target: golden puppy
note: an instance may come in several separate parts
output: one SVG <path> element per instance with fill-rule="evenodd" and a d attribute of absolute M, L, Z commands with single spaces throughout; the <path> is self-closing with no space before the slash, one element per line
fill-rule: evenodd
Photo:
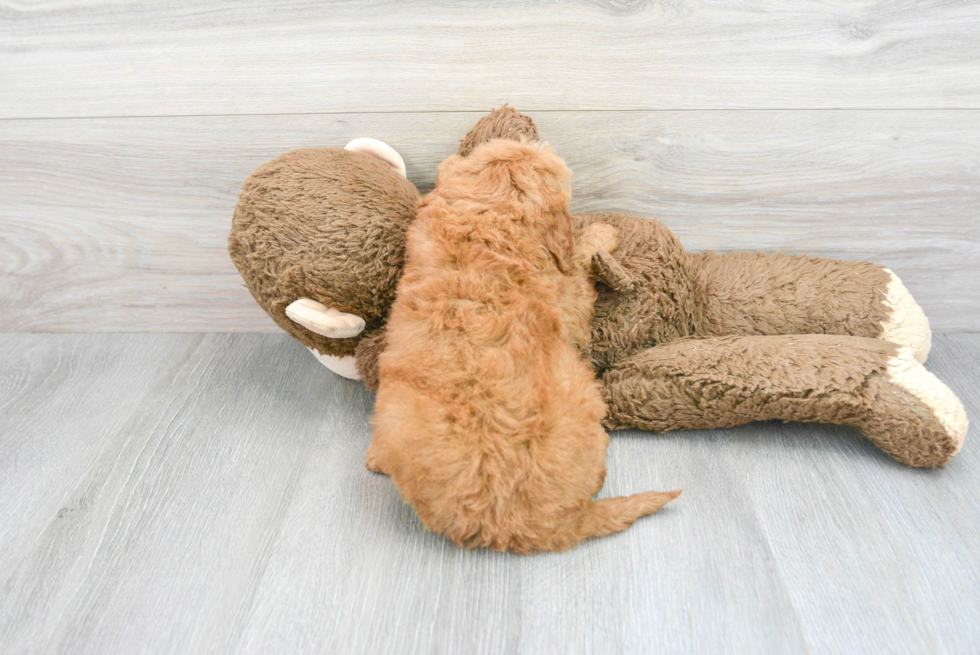
<path fill-rule="evenodd" d="M 421 200 L 417 219 L 408 231 L 406 263 L 387 328 L 387 345 L 380 359 L 380 382 L 375 409 L 373 441 L 367 456 L 368 468 L 388 474 L 427 527 L 459 545 L 522 552 L 567 549 L 584 539 L 623 531 L 639 517 L 655 512 L 681 492 L 651 493 L 592 501 L 603 484 L 608 437 L 599 424 L 606 411 L 593 373 L 576 351 L 587 343 L 596 293 L 589 273 L 592 255 L 617 247 L 615 228 L 597 224 L 575 236 L 569 211 L 570 171 L 547 145 L 495 139 L 476 148 L 468 157 L 453 156 L 440 166 L 435 190 Z"/>

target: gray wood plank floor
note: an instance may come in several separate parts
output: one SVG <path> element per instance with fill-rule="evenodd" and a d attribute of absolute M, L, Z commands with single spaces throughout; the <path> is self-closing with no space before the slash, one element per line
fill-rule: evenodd
<path fill-rule="evenodd" d="M 725 430 L 657 435 L 630 432 L 613 435 L 604 496 L 655 488 L 685 488 L 678 502 L 619 536 L 591 541 L 568 553 L 527 557 L 458 549 L 424 530 L 387 479 L 363 468 L 372 398 L 360 385 L 328 374 L 297 344 L 283 335 L 77 335 L 0 334 L 0 651 L 6 653 L 344 653 L 813 652 L 976 653 L 980 640 L 980 457 L 972 430 L 960 455 L 942 471 L 910 470 L 894 463 L 849 429 L 816 425 L 766 423 Z M 939 334 L 928 366 L 960 395 L 974 420 L 980 411 L 980 335 Z"/>

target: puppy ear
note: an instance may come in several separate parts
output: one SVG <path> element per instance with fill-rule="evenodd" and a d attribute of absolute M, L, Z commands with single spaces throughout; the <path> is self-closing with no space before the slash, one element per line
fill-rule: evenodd
<path fill-rule="evenodd" d="M 547 230 L 543 237 L 543 243 L 554 259 L 559 269 L 563 274 L 570 275 L 574 272 L 573 263 L 573 252 L 574 244 L 572 224 L 570 220 L 557 222 L 552 229 Z"/>
<path fill-rule="evenodd" d="M 459 154 L 454 154 L 443 161 L 438 167 L 436 175 L 436 186 L 439 186 L 442 179 L 453 171 L 457 165 L 463 158 Z"/>

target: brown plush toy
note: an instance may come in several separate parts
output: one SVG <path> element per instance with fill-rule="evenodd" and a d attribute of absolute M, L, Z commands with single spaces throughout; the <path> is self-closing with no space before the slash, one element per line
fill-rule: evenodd
<path fill-rule="evenodd" d="M 415 186 L 405 178 L 405 166 L 399 154 L 380 141 L 365 138 L 352 140 L 345 148 L 302 149 L 289 152 L 260 167 L 246 180 L 234 215 L 228 250 L 254 298 L 279 326 L 310 349 L 324 365 L 346 378 L 358 378 L 354 357 L 357 345 L 383 327 L 394 299 L 396 284 L 402 270 L 406 229 L 415 216 L 419 195 Z"/>
<path fill-rule="evenodd" d="M 591 342 L 585 353 L 595 368 L 608 407 L 605 428 L 662 431 L 733 426 L 758 420 L 816 421 L 854 426 L 894 459 L 909 466 L 940 467 L 961 448 L 969 423 L 957 397 L 923 366 L 930 347 L 930 329 L 922 311 L 893 272 L 877 264 L 780 255 L 689 253 L 660 221 L 616 214 L 589 214 L 576 217 L 579 229 L 597 221 L 617 227 L 621 244 L 614 253 L 599 253 L 592 264 L 600 284 Z M 258 169 L 246 182 L 234 217 L 229 252 L 256 299 L 280 326 L 309 348 L 332 370 L 348 377 L 361 377 L 371 390 L 377 387 L 377 358 L 384 346 L 384 325 L 402 267 L 405 227 L 414 218 L 418 192 L 404 177 L 401 157 L 382 143 L 359 138 L 345 149 L 310 149 L 291 152 Z M 481 119 L 460 144 L 459 155 L 492 138 L 538 138 L 534 121 L 506 106 Z"/>

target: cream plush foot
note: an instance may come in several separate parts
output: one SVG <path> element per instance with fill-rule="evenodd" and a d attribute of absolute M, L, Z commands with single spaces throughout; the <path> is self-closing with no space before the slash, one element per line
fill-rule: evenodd
<path fill-rule="evenodd" d="M 961 448 L 968 428 L 968 419 L 962 404 L 949 388 L 923 366 L 918 359 L 918 354 L 910 348 L 904 347 L 899 349 L 897 354 L 889 358 L 887 369 L 888 378 L 894 384 L 914 396 L 930 410 L 936 421 L 948 437 L 951 455 L 955 455 Z"/>
<path fill-rule="evenodd" d="M 878 338 L 909 348 L 918 362 L 924 363 L 931 348 L 931 332 L 928 321 L 923 311 L 897 276 L 890 270 L 885 267 L 884 271 L 890 276 L 890 280 L 882 293 L 884 294 L 883 304 L 890 312 L 881 322 L 882 331 Z"/>

